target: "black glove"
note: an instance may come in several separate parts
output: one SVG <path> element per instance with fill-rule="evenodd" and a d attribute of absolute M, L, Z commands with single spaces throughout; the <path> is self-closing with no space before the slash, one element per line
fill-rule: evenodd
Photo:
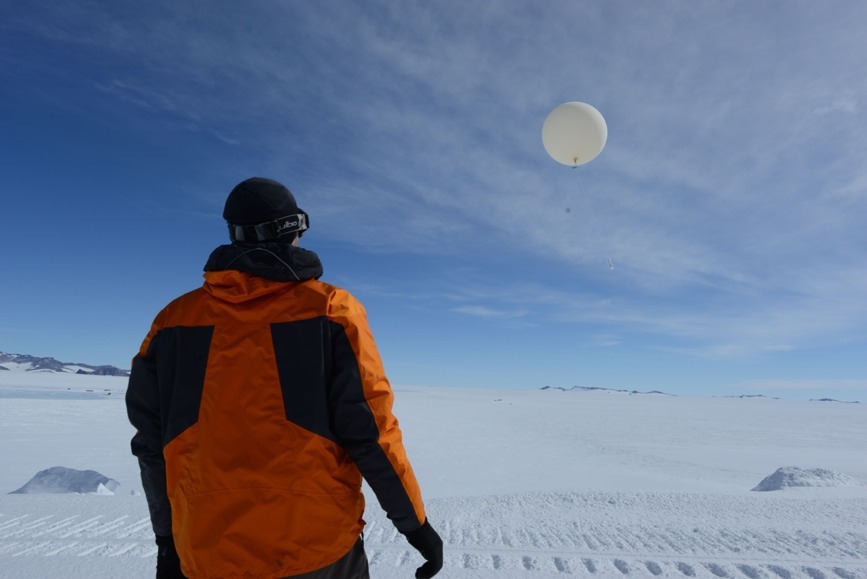
<path fill-rule="evenodd" d="M 418 568 L 415 575 L 416 579 L 430 579 L 440 571 L 443 565 L 443 541 L 427 520 L 422 526 L 415 530 L 405 534 L 408 541 L 415 549 L 419 551 L 426 561 L 422 566 Z"/>
<path fill-rule="evenodd" d="M 181 570 L 179 557 L 176 550 L 173 537 L 171 536 L 156 536 L 156 543 L 158 547 L 157 556 L 157 564 L 156 579 L 187 579 Z"/>

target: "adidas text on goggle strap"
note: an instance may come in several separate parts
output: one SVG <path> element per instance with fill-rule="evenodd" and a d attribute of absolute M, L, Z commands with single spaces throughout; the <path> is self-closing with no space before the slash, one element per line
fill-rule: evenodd
<path fill-rule="evenodd" d="M 296 232 L 300 235 L 309 228 L 309 216 L 304 212 L 301 213 L 282 217 L 273 221 L 261 224 L 253 225 L 242 225 L 228 224 L 231 241 L 243 241 L 258 242 L 276 239 L 289 234 Z"/>

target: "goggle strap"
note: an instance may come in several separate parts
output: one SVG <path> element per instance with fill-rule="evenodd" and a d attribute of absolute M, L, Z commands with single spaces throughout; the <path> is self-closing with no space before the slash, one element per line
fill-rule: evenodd
<path fill-rule="evenodd" d="M 301 213 L 282 217 L 273 221 L 255 225 L 242 225 L 228 224 L 231 241 L 252 242 L 259 242 L 277 239 L 283 236 L 296 232 L 302 233 L 309 228 L 309 218 L 305 211 Z"/>

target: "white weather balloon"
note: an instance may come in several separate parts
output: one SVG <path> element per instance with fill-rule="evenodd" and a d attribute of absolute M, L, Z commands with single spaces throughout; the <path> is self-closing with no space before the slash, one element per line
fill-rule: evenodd
<path fill-rule="evenodd" d="M 552 158 L 560 163 L 574 167 L 589 162 L 599 154 L 606 144 L 608 131 L 605 119 L 597 109 L 587 103 L 579 102 L 567 102 L 555 108 L 546 118 L 542 130 L 542 138 L 545 149 Z"/>

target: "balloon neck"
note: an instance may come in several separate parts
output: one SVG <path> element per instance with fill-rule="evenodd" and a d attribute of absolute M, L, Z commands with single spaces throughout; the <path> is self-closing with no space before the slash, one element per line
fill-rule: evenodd
<path fill-rule="evenodd" d="M 576 169 L 578 165 L 578 158 L 576 157 L 574 158 L 573 159 L 573 164 L 571 168 L 574 169 Z"/>

